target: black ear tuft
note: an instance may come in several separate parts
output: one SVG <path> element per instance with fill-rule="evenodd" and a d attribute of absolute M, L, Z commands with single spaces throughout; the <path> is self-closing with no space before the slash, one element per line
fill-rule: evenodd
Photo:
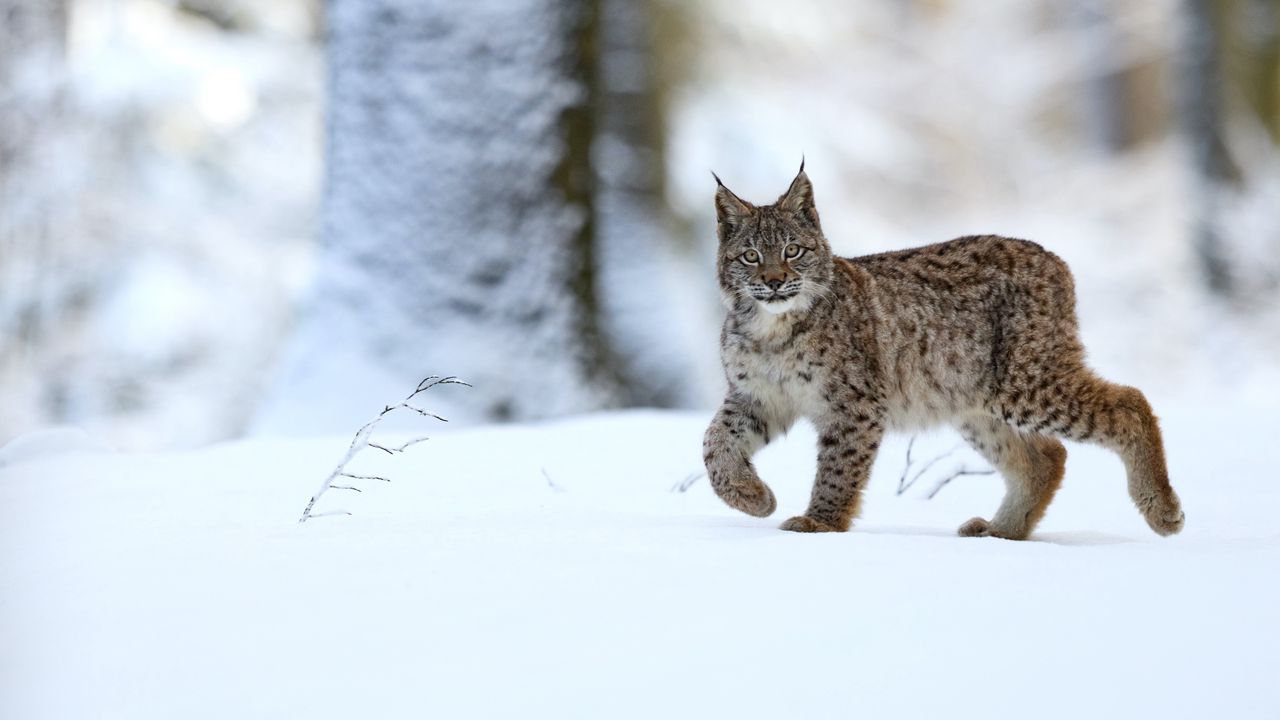
<path fill-rule="evenodd" d="M 755 210 L 754 206 L 741 199 L 728 189 L 716 174 L 712 172 L 718 186 L 716 191 L 715 202 L 717 214 L 717 234 L 722 242 L 726 240 L 731 232 L 742 224 Z"/>
<path fill-rule="evenodd" d="M 803 156 L 800 169 L 786 192 L 776 201 L 779 206 L 794 213 L 816 228 L 821 228 L 814 198 L 813 187 L 804 170 L 805 163 Z"/>

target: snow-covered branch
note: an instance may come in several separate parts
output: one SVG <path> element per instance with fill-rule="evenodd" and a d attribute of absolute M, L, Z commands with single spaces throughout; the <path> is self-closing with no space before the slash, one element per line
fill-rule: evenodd
<path fill-rule="evenodd" d="M 453 376 L 430 376 L 422 380 L 411 394 L 395 405 L 386 405 L 379 414 L 357 430 L 346 452 L 332 472 L 327 476 L 305 507 L 299 522 L 304 524 L 309 518 L 338 514 L 351 514 L 341 510 L 322 513 L 312 513 L 316 503 L 329 489 L 337 489 L 362 492 L 361 488 L 348 484 L 334 484 L 340 478 L 355 480 L 374 480 L 390 482 L 389 478 L 376 475 L 367 475 L 348 472 L 346 467 L 364 448 L 374 448 L 393 455 L 401 453 L 410 447 L 426 440 L 426 437 L 416 438 L 396 447 L 390 447 L 370 441 L 375 428 L 387 415 L 398 409 L 404 408 L 423 416 L 446 422 L 445 418 L 425 410 L 413 403 L 417 396 L 438 385 L 460 385 L 471 387 L 469 384 Z"/>

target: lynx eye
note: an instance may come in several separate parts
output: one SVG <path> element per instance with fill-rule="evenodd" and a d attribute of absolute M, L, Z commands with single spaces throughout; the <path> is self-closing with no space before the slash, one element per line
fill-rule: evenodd
<path fill-rule="evenodd" d="M 787 245 L 784 251 L 784 259 L 791 260 L 799 257 L 804 253 L 804 248 L 795 243 L 792 243 Z"/>
<path fill-rule="evenodd" d="M 759 264 L 760 259 L 760 253 L 754 249 L 749 249 L 739 257 L 744 264 L 751 265 Z"/>

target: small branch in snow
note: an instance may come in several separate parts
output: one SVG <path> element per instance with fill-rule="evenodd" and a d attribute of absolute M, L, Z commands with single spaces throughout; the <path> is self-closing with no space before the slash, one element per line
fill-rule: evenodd
<path fill-rule="evenodd" d="M 949 475 L 938 482 L 930 493 L 926 497 L 926 499 L 932 499 L 949 483 L 959 477 L 965 476 L 990 475 L 996 472 L 994 469 L 972 470 L 965 466 L 962 467 Z"/>
<path fill-rule="evenodd" d="M 429 438 L 424 436 L 407 442 L 399 446 L 392 448 L 387 447 L 377 443 L 369 442 L 368 446 L 372 448 L 377 449 L 392 455 L 402 453 L 409 447 L 418 443 L 428 440 Z"/>
<path fill-rule="evenodd" d="M 940 454 L 935 456 L 925 463 L 907 480 L 908 474 L 912 468 L 912 461 L 911 450 L 917 436 L 913 436 L 908 446 L 906 465 L 900 479 L 897 494 L 902 495 L 909 489 L 932 467 L 940 461 L 951 456 L 962 447 L 964 443 L 958 444 Z"/>
<path fill-rule="evenodd" d="M 405 403 L 395 407 L 402 407 L 417 413 L 423 416 L 432 418 L 444 422 L 448 422 L 445 418 L 415 406 Z"/>
<path fill-rule="evenodd" d="M 393 449 L 396 453 L 404 452 L 407 448 L 430 439 L 425 436 L 411 440 Z"/>
<path fill-rule="evenodd" d="M 390 479 L 385 477 L 373 475 L 362 475 L 343 472 L 339 474 L 342 477 L 360 480 L 376 480 L 386 482 L 390 482 Z"/>
<path fill-rule="evenodd" d="M 900 496 L 906 491 L 906 479 L 912 465 L 912 451 L 918 435 L 912 435 L 908 443 L 905 462 L 902 474 L 899 480 L 896 494 Z"/>
<path fill-rule="evenodd" d="M 696 472 L 688 475 L 681 481 L 672 486 L 671 492 L 675 492 L 684 493 L 699 479 L 705 476 L 706 472 Z"/>
<path fill-rule="evenodd" d="M 434 387 L 441 385 L 462 385 L 471 388 L 469 384 L 453 376 L 429 376 L 421 381 L 412 393 L 395 405 L 386 405 L 378 415 L 357 430 L 346 452 L 332 472 L 325 478 L 316 492 L 309 500 L 298 522 L 303 524 L 310 518 L 328 515 L 351 515 L 346 510 L 340 510 L 318 513 L 313 511 L 316 503 L 323 494 L 332 488 L 359 492 L 363 491 L 353 485 L 335 485 L 334 481 L 341 477 L 357 480 L 374 480 L 390 482 L 388 478 L 375 475 L 364 475 L 347 472 L 346 467 L 362 449 L 371 447 L 393 455 L 401 453 L 410 447 L 427 439 L 423 437 L 412 440 L 394 448 L 371 442 L 370 438 L 375 428 L 389 413 L 402 408 L 410 410 L 422 416 L 432 418 L 442 422 L 447 420 L 412 403 L 417 396 Z"/>
<path fill-rule="evenodd" d="M 916 469 L 916 460 L 913 456 L 914 445 L 918 436 L 913 435 L 909 441 L 906 453 L 906 461 L 898 484 L 897 495 L 901 496 L 921 479 L 924 475 L 928 471 L 940 461 L 950 457 L 963 447 L 965 443 L 960 443 L 941 453 L 932 457 Z M 948 484 L 957 478 L 965 476 L 984 475 L 995 474 L 995 470 L 990 468 L 984 469 L 972 469 L 966 463 L 937 483 L 930 492 L 926 495 L 926 499 L 932 499 Z"/>
<path fill-rule="evenodd" d="M 542 467 L 541 472 L 548 486 L 554 491 L 558 493 L 565 492 L 565 489 L 555 483 L 545 469 Z"/>

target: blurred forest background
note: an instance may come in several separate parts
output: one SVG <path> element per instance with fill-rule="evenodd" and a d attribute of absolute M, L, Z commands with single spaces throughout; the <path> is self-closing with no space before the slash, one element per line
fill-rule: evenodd
<path fill-rule="evenodd" d="M 46 424 L 75 424 L 124 448 L 182 447 L 255 433 L 347 432 L 428 374 L 458 374 L 477 387 L 439 399 L 461 421 L 526 419 L 623 406 L 711 407 L 723 390 L 716 356 L 720 308 L 713 271 L 712 168 L 741 196 L 766 203 L 784 190 L 805 154 L 828 236 L 839 253 L 853 255 L 990 232 L 1034 239 L 1066 258 L 1076 272 L 1084 337 L 1099 371 L 1161 397 L 1216 403 L 1280 403 L 1280 0 L 641 0 L 272 0 L 0 0 L 0 442 Z"/>

